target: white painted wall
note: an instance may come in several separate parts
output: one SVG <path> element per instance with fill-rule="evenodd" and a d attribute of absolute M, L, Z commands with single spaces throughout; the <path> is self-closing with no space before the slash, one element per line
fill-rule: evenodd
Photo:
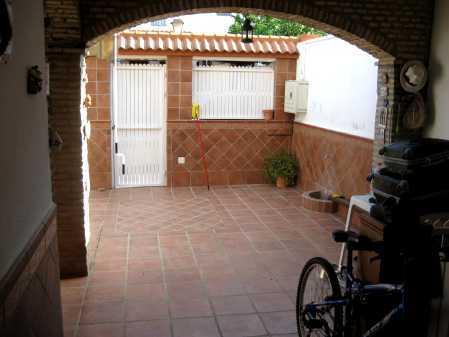
<path fill-rule="evenodd" d="M 13 0 L 13 27 L 14 31 L 13 52 L 11 60 L 6 64 L 0 64 L 0 253 L 0 278 L 3 276 L 37 228 L 51 206 L 51 189 L 47 129 L 48 129 L 45 90 L 37 95 L 26 95 L 26 81 L 27 67 L 38 65 L 43 70 L 45 65 L 44 44 L 43 1 L 29 0 Z"/>
<path fill-rule="evenodd" d="M 435 6 L 435 12 L 432 41 L 431 52 L 429 87 L 429 102 L 430 122 L 427 131 L 427 136 L 437 138 L 449 139 L 449 47 L 449 40 L 448 36 L 449 30 L 449 1 L 443 0 L 437 0 Z"/>
<path fill-rule="evenodd" d="M 308 113 L 301 113 L 296 116 L 296 121 L 315 126 L 366 138 L 373 139 L 375 130 L 375 118 L 377 99 L 377 76 L 378 68 L 375 64 L 377 60 L 367 53 L 345 41 L 332 36 L 326 36 L 321 38 L 299 43 L 300 55 L 297 70 L 297 78 L 309 81 L 309 92 Z"/>

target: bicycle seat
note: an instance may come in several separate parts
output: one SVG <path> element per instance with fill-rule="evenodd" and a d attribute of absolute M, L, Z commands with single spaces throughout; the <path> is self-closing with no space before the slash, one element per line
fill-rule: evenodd
<path fill-rule="evenodd" d="M 340 243 L 346 243 L 349 247 L 354 250 L 365 251 L 374 251 L 380 253 L 383 247 L 383 241 L 374 241 L 369 238 L 365 236 L 352 231 L 337 230 L 332 233 L 333 238 L 335 242 Z"/>

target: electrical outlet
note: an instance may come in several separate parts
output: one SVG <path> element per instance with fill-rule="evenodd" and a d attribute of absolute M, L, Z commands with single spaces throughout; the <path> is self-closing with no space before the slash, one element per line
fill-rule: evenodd
<path fill-rule="evenodd" d="M 177 161 L 179 165 L 184 165 L 186 161 L 185 158 L 186 157 L 179 157 L 178 156 Z"/>

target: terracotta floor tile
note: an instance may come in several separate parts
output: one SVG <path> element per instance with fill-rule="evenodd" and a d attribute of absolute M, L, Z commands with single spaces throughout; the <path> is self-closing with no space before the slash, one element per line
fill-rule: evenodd
<path fill-rule="evenodd" d="M 192 248 L 190 246 L 186 246 L 184 247 L 162 247 L 162 255 L 164 258 L 186 257 L 184 256 L 193 256 Z"/>
<path fill-rule="evenodd" d="M 161 319 L 168 318 L 168 307 L 165 301 L 155 301 L 151 300 L 129 300 L 126 304 L 126 321 L 139 321 L 148 320 Z"/>
<path fill-rule="evenodd" d="M 120 286 L 124 285 L 125 281 L 125 271 L 94 271 L 89 282 L 89 286 L 102 286 L 111 285 Z"/>
<path fill-rule="evenodd" d="M 84 305 L 81 316 L 80 324 L 103 323 L 123 322 L 125 314 L 123 302 L 111 302 L 109 303 L 88 303 Z"/>
<path fill-rule="evenodd" d="M 104 286 L 88 287 L 85 299 L 85 303 L 98 302 L 120 302 L 124 300 L 124 292 L 125 288 L 123 284 L 123 286 L 109 286 L 108 285 Z"/>
<path fill-rule="evenodd" d="M 280 287 L 278 284 L 275 279 L 271 277 L 261 276 L 259 277 L 252 277 L 248 279 L 243 280 L 243 283 L 247 292 L 250 293 L 257 293 L 276 292 L 282 289 Z"/>
<path fill-rule="evenodd" d="M 295 308 L 293 303 L 289 297 L 284 293 L 268 293 L 264 294 L 257 294 L 249 295 L 252 301 L 258 312 L 268 312 L 281 311 L 294 310 Z"/>
<path fill-rule="evenodd" d="M 283 290 L 288 291 L 292 291 L 292 290 L 296 291 L 298 285 L 300 274 L 296 274 L 298 275 L 278 276 L 276 277 L 277 283 L 281 286 Z"/>
<path fill-rule="evenodd" d="M 200 280 L 196 280 L 191 282 L 175 282 L 167 284 L 167 289 L 170 299 L 182 299 L 197 298 L 201 298 L 207 294 L 203 282 Z"/>
<path fill-rule="evenodd" d="M 88 293 L 84 295 L 87 278 L 61 281 L 64 313 L 64 326 L 68 333 L 76 331 L 78 320 L 81 314 L 81 332 L 87 336 L 123 336 L 126 327 L 126 337 L 220 337 L 215 320 L 207 315 L 218 315 L 223 336 L 260 336 L 287 337 L 295 335 L 295 320 L 293 307 L 298 279 L 302 267 L 308 258 L 319 255 L 334 259 L 337 255 L 339 246 L 332 242 L 330 236 L 332 230 L 344 226 L 334 216 L 306 211 L 301 206 L 301 194 L 293 189 L 281 191 L 269 185 L 216 186 L 209 191 L 203 188 L 159 188 L 125 189 L 91 193 L 91 207 L 92 239 L 88 248 L 91 260 Z M 171 336 L 168 318 L 169 308 L 173 318 L 173 330 L 175 335 Z"/>
<path fill-rule="evenodd" d="M 231 266 L 229 266 L 227 257 L 224 254 L 220 253 L 213 253 L 215 254 L 210 254 L 204 255 L 200 254 L 196 255 L 196 261 L 200 269 L 215 268 L 221 268 L 225 269 Z"/>
<path fill-rule="evenodd" d="M 193 256 L 187 255 L 189 256 L 172 257 L 168 257 L 163 260 L 165 270 L 175 269 L 178 269 L 195 268 L 196 266 L 195 260 Z"/>
<path fill-rule="evenodd" d="M 211 299 L 214 311 L 217 315 L 238 314 L 244 314 L 256 312 L 248 296 L 244 295 L 239 296 L 234 296 L 212 297 Z"/>
<path fill-rule="evenodd" d="M 131 247 L 136 246 L 158 246 L 159 243 L 157 234 L 154 234 L 150 235 L 145 235 L 131 236 L 130 239 L 130 245 Z"/>
<path fill-rule="evenodd" d="M 119 248 L 109 249 L 98 249 L 96 253 L 95 259 L 98 261 L 102 260 L 119 259 L 126 259 L 127 255 L 127 249 L 123 247 L 117 247 Z"/>
<path fill-rule="evenodd" d="M 130 259 L 141 258 L 159 258 L 160 256 L 160 252 L 158 247 L 144 246 L 131 246 L 129 250 L 128 256 Z"/>
<path fill-rule="evenodd" d="M 165 275 L 165 278 L 167 283 L 185 282 L 192 282 L 200 280 L 201 278 L 199 270 L 196 268 L 187 268 L 185 269 L 180 269 L 166 270 L 164 271 Z"/>
<path fill-rule="evenodd" d="M 123 323 L 106 323 L 102 324 L 97 324 L 81 325 L 78 333 L 77 337 L 125 337 L 125 328 Z"/>
<path fill-rule="evenodd" d="M 171 316 L 175 318 L 196 317 L 212 316 L 212 310 L 210 306 L 209 301 L 207 297 L 200 298 L 187 298 L 179 299 L 175 298 L 170 300 L 170 305 Z"/>
<path fill-rule="evenodd" d="M 129 270 L 128 273 L 128 284 L 133 284 L 154 283 L 162 283 L 163 279 L 162 274 L 162 272 L 158 270 L 154 271 L 155 270 Z"/>
<path fill-rule="evenodd" d="M 166 299 L 166 293 L 164 285 L 161 283 L 155 283 L 153 284 L 128 284 L 127 288 L 126 297 L 129 300 L 150 300 L 161 301 Z"/>
<path fill-rule="evenodd" d="M 155 321 L 141 322 L 128 322 L 126 326 L 126 337 L 171 337 L 170 324 L 168 320 L 153 320 Z"/>
<path fill-rule="evenodd" d="M 214 318 L 191 318 L 187 319 L 176 319 L 172 321 L 174 333 L 174 337 L 220 337 L 216 323 Z"/>
<path fill-rule="evenodd" d="M 296 333 L 297 330 L 296 327 L 295 311 L 285 311 L 287 312 L 282 312 L 266 313 L 260 314 L 263 321 L 269 333 L 274 334 L 287 334 Z"/>
<path fill-rule="evenodd" d="M 160 257 L 146 258 L 141 258 L 137 257 L 137 258 L 128 260 L 128 270 L 148 270 L 161 271 L 162 269 L 162 265 Z"/>
<path fill-rule="evenodd" d="M 266 241 L 255 241 L 252 243 L 256 251 L 261 252 L 272 251 L 285 250 L 284 246 L 278 241 L 275 238 L 274 240 Z"/>
<path fill-rule="evenodd" d="M 94 267 L 95 271 L 122 271 L 126 270 L 126 259 L 113 259 L 109 260 L 100 260 L 95 262 Z"/>
<path fill-rule="evenodd" d="M 245 292 L 244 288 L 240 281 L 236 279 L 229 280 L 219 278 L 221 279 L 209 279 L 205 281 L 206 286 L 209 296 L 218 296 L 237 295 L 244 294 Z"/>
<path fill-rule="evenodd" d="M 267 226 L 261 223 L 257 222 L 255 223 L 247 223 L 239 224 L 240 227 L 243 232 L 264 231 L 266 231 L 267 230 Z"/>
<path fill-rule="evenodd" d="M 259 317 L 254 314 L 249 315 L 242 315 L 218 316 L 217 318 L 221 332 L 222 330 L 223 337 L 241 337 L 258 336 L 265 335 L 266 331 Z"/>

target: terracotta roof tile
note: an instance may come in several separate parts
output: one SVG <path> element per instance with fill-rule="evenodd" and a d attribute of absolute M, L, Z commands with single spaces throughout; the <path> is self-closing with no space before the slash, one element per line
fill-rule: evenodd
<path fill-rule="evenodd" d="M 119 49 L 126 50 L 184 51 L 189 52 L 219 52 L 261 54 L 298 54 L 297 45 L 300 40 L 296 37 L 264 36 L 255 36 L 253 44 L 242 44 L 240 35 L 203 35 L 187 33 L 178 34 L 163 32 L 149 32 L 127 31 L 118 35 L 118 45 Z"/>

